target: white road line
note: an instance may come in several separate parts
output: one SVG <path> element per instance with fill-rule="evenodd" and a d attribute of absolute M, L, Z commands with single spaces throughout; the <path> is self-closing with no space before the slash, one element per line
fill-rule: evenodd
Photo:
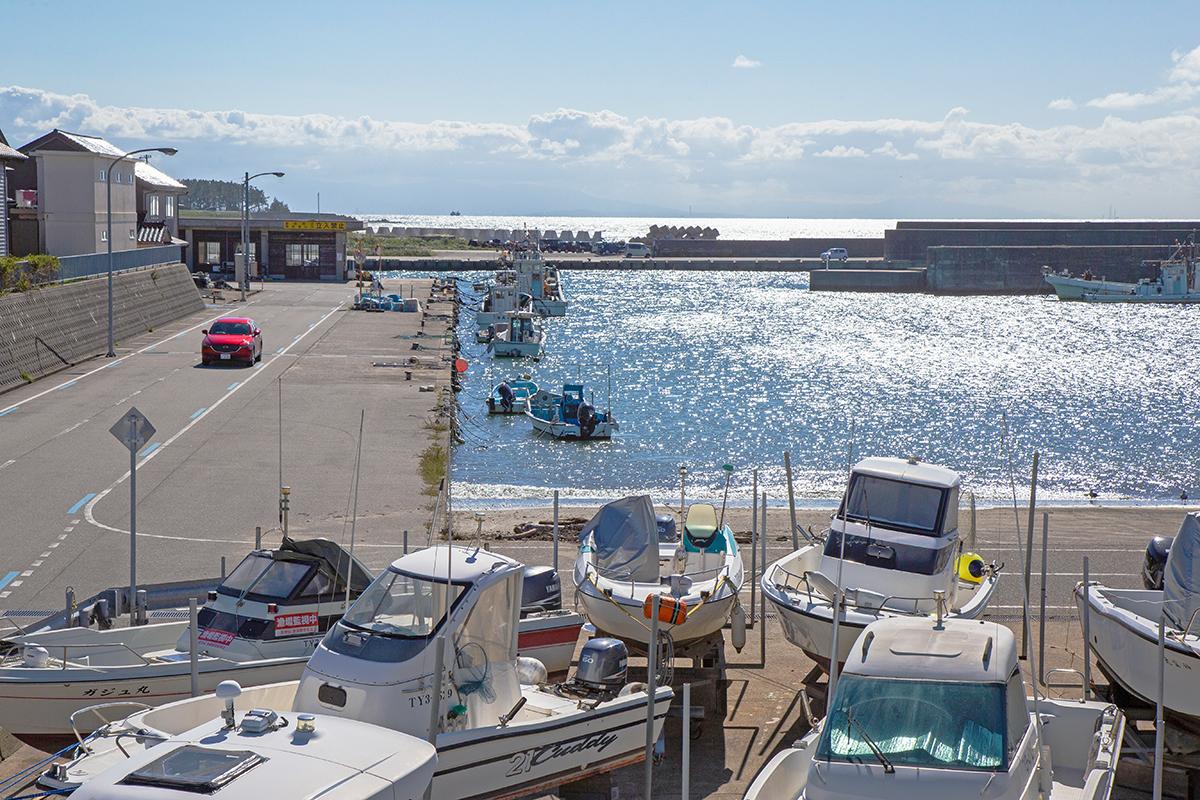
<path fill-rule="evenodd" d="M 61 541 L 65 540 L 68 536 L 69 535 L 65 533 L 58 536 L 58 540 Z"/>
<path fill-rule="evenodd" d="M 51 554 L 52 553 L 48 551 L 43 553 L 38 557 L 42 558 L 46 558 L 50 556 Z"/>
<path fill-rule="evenodd" d="M 139 469 L 149 461 L 168 449 L 177 440 L 211 413 L 236 392 L 240 390 L 261 373 L 256 371 L 243 380 L 235 384 L 224 394 L 156 449 L 136 463 Z M 84 508 L 84 518 L 93 526 L 109 531 L 128 535 L 129 530 L 103 524 L 95 519 L 94 512 L 95 505 L 114 489 L 129 478 L 130 472 L 126 471 L 122 476 L 92 498 Z M 139 532 L 137 536 L 142 537 L 169 540 L 197 542 L 245 544 L 245 540 L 206 539 L 183 536 L 174 536 Z M 344 304 L 340 303 L 329 311 L 318 321 L 318 325 L 343 308 Z M 284 349 L 285 353 L 293 347 L 313 329 L 315 326 L 295 340 Z"/>
<path fill-rule="evenodd" d="M 61 436 L 69 433 L 77 429 L 87 422 L 89 420 L 82 420 L 74 425 L 60 432 L 57 436 Z"/>
<path fill-rule="evenodd" d="M 44 562 L 41 560 L 36 560 L 31 563 L 31 567 L 34 568 L 40 567 Z"/>
<path fill-rule="evenodd" d="M 47 546 L 53 549 L 53 548 L 57 548 L 60 544 L 62 542 L 54 542 L 50 544 Z"/>
<path fill-rule="evenodd" d="M 23 580 L 14 580 L 8 585 L 15 588 L 23 584 Z"/>
<path fill-rule="evenodd" d="M 108 361 L 101 366 L 12 404 L 0 410 L 0 415 L 6 414 L 23 405 L 50 393 L 74 384 L 78 381 L 102 371 L 136 355 L 144 353 L 176 337 L 200 328 L 227 314 L 218 314 L 180 332 L 121 357 Z M 259 301 L 255 300 L 245 304 L 250 305 Z"/>
<path fill-rule="evenodd" d="M 14 459 L 10 459 L 8 460 L 2 464 L 0 464 L 0 469 L 3 469 L 16 462 L 15 461 Z"/>
<path fill-rule="evenodd" d="M 26 570 L 21 572 L 21 577 L 30 577 L 32 574 L 32 569 L 28 570 Z"/>

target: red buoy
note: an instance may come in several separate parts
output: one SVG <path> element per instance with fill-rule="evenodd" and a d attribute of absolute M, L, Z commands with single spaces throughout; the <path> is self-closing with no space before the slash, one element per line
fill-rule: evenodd
<path fill-rule="evenodd" d="M 468 368 L 468 363 L 464 358 L 458 357 L 455 361 L 455 368 L 458 373 L 465 373 Z"/>

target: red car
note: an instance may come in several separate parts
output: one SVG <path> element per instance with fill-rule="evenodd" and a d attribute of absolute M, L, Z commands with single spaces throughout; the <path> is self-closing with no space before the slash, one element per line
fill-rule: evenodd
<path fill-rule="evenodd" d="M 250 365 L 262 359 L 262 341 L 261 330 L 252 319 L 245 317 L 224 317 L 215 321 L 210 329 L 202 331 L 204 337 L 201 350 L 202 364 L 206 366 L 213 362 L 228 361 L 235 361 Z"/>

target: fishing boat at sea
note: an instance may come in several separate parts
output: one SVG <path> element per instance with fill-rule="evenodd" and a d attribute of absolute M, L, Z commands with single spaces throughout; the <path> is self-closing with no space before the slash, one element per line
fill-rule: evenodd
<path fill-rule="evenodd" d="M 476 326 L 481 329 L 496 325 L 501 325 L 507 322 L 507 315 L 512 312 L 534 311 L 532 295 L 518 287 L 518 276 L 514 270 L 502 270 L 497 272 L 495 282 L 489 286 L 481 302 L 475 317 Z"/>
<path fill-rule="evenodd" d="M 552 317 L 566 316 L 567 301 L 557 267 L 546 263 L 538 246 L 535 244 L 525 248 L 519 248 L 511 254 L 512 268 L 515 273 L 518 290 L 530 296 L 533 311 L 543 316 Z"/>
<path fill-rule="evenodd" d="M 547 434 L 554 438 L 583 440 L 598 439 L 608 439 L 620 428 L 610 409 L 601 412 L 595 408 L 594 401 L 585 400 L 585 388 L 583 384 L 564 384 L 561 393 L 551 393 L 541 389 L 531 397 L 527 404 L 525 413 L 530 420 L 534 431 L 540 434 Z"/>
<path fill-rule="evenodd" d="M 527 401 L 537 393 L 539 388 L 529 375 L 524 375 L 502 381 L 493 387 L 486 401 L 489 414 L 498 414 L 511 415 L 524 414 Z"/>
<path fill-rule="evenodd" d="M 872 798 L 902 800 L 917 796 L 934 800 L 982 797 L 1010 800 L 1107 800 L 1112 794 L 1126 721 L 1116 706 L 1102 702 L 1045 698 L 1037 690 L 1028 698 L 1018 659 L 1012 630 L 996 622 L 937 617 L 888 617 L 870 623 L 853 642 L 845 668 L 833 691 L 828 713 L 808 734 L 774 756 L 756 776 L 744 800 L 795 800 L 823 798 Z"/>
<path fill-rule="evenodd" d="M 436 546 L 399 558 L 370 585 L 318 645 L 299 681 L 225 692 L 247 713 L 227 706 L 225 736 L 240 740 L 251 725 L 279 725 L 281 718 L 335 731 L 374 753 L 373 735 L 386 741 L 396 733 L 435 743 L 437 755 L 430 796 L 436 800 L 516 797 L 643 759 L 649 704 L 653 704 L 651 736 L 658 737 L 674 694 L 669 687 L 659 687 L 651 698 L 644 684 L 627 682 L 625 645 L 609 638 L 590 641 L 571 680 L 550 684 L 540 662 L 517 658 L 517 624 L 524 571 L 519 561 L 479 548 Z M 47 788 L 81 786 L 82 797 L 115 798 L 142 796 L 107 788 L 128 785 L 128 777 L 154 756 L 160 741 L 191 741 L 214 732 L 214 700 L 203 696 L 141 711 L 109 724 L 84 740 L 69 763 L 50 770 L 39 782 Z M 321 776 L 309 776 L 294 796 L 310 796 L 326 784 Z M 342 721 L 362 727 L 337 728 Z"/>
<path fill-rule="evenodd" d="M 537 315 L 531 312 L 510 312 L 507 316 L 507 326 L 497 331 L 488 344 L 488 349 L 495 357 L 518 357 L 540 358 L 544 352 L 545 334 Z"/>
<path fill-rule="evenodd" d="M 1056 272 L 1047 267 L 1043 268 L 1045 281 L 1053 287 L 1059 299 L 1101 303 L 1154 303 L 1185 304 L 1200 303 L 1200 276 L 1197 269 L 1197 251 L 1194 236 L 1189 236 L 1187 242 L 1178 245 L 1168 260 L 1157 262 L 1143 262 L 1156 266 L 1158 273 L 1154 278 L 1144 278 L 1134 283 L 1109 281 L 1102 277 L 1096 278 L 1089 270 L 1078 278 L 1062 271 Z"/>
<path fill-rule="evenodd" d="M 837 659 L 844 662 L 857 636 L 873 621 L 887 617 L 926 616 L 940 609 L 951 618 L 977 619 L 986 608 L 997 586 L 1001 568 L 966 550 L 958 529 L 960 475 L 952 470 L 912 458 L 864 458 L 851 469 L 847 490 L 828 530 L 789 555 L 767 566 L 760 583 L 765 597 L 777 609 L 786 637 L 826 670 L 833 652 L 834 598 L 840 598 Z"/>
<path fill-rule="evenodd" d="M 643 645 L 650 643 L 650 609 L 653 596 L 660 597 L 660 630 L 677 645 L 706 638 L 721 631 L 735 609 L 745 576 L 742 558 L 732 532 L 710 504 L 694 504 L 688 509 L 681 537 L 661 539 L 651 497 L 635 495 L 604 505 L 579 533 L 580 546 L 573 573 L 577 600 L 598 632 Z"/>
<path fill-rule="evenodd" d="M 1154 706 L 1158 697 L 1159 665 L 1163 667 L 1163 705 L 1169 720 L 1195 734 L 1200 733 L 1200 626 L 1196 623 L 1200 615 L 1200 514 L 1193 512 L 1185 516 L 1178 533 L 1170 543 L 1158 588 L 1132 589 L 1108 587 L 1096 582 L 1078 583 L 1073 591 L 1082 624 L 1086 610 L 1090 640 L 1100 668 L 1111 684 L 1138 704 Z M 1160 658 L 1158 642 L 1160 622 L 1164 627 L 1163 653 Z"/>

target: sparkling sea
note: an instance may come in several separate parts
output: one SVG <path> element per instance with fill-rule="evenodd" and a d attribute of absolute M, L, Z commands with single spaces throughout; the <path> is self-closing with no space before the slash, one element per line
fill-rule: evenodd
<path fill-rule="evenodd" d="M 464 439 L 452 456 L 452 477 L 458 506 L 545 505 L 555 487 L 566 504 L 593 503 L 640 491 L 678 503 L 678 466 L 688 466 L 688 497 L 720 499 L 725 462 L 737 468 L 730 499 L 744 505 L 750 497 L 750 469 L 758 466 L 761 486 L 775 503 L 786 499 L 782 452 L 791 452 L 798 504 L 830 506 L 843 490 L 848 454 L 914 456 L 956 469 L 985 505 L 1011 502 L 1010 473 L 1021 504 L 1027 501 L 1031 452 L 1040 451 L 1039 498 L 1052 503 L 1084 503 L 1092 490 L 1100 503 L 1179 503 L 1180 492 L 1200 493 L 1196 390 L 1200 387 L 1200 307 L 1063 303 L 1051 297 L 950 296 L 808 292 L 808 273 L 581 271 L 564 271 L 568 316 L 546 320 L 547 354 L 540 362 L 495 360 L 474 342 L 474 318 L 464 312 L 460 332 L 469 367 L 460 396 Z M 622 428 L 611 442 L 560 442 L 537 436 L 523 417 L 487 417 L 483 402 L 494 382 L 524 372 L 552 391 L 581 375 L 604 409 L 611 366 L 611 406 Z M 890 226 L 890 221 L 813 221 L 790 235 L 811 235 L 815 228 Z M 471 282 L 489 275 L 464 276 L 463 289 L 471 296 Z M 731 220 L 715 221 L 723 235 Z"/>

